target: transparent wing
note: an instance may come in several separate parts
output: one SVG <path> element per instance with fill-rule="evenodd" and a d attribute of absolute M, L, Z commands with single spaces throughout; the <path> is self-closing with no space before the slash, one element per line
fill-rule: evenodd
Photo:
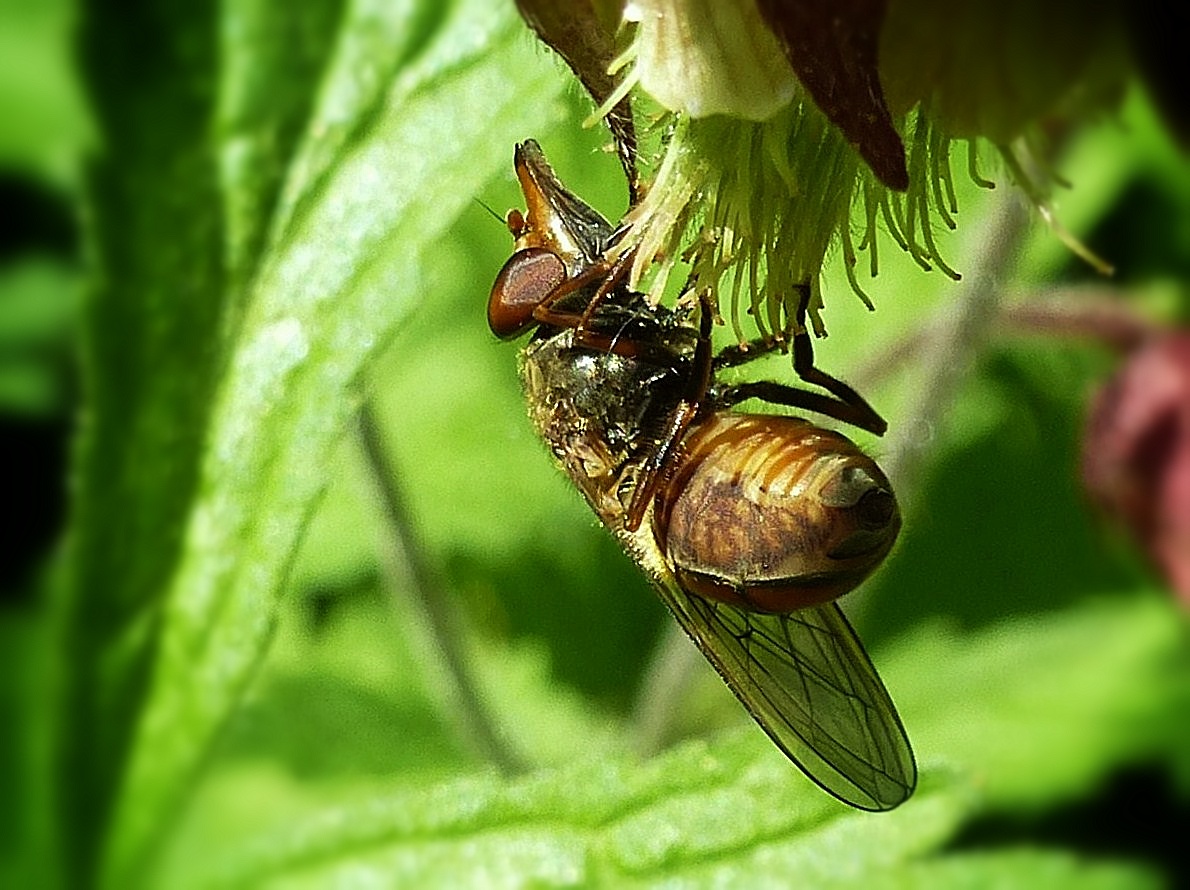
<path fill-rule="evenodd" d="M 834 603 L 787 614 L 754 613 L 703 599 L 666 585 L 659 585 L 664 600 L 681 624 L 758 723 L 795 764 L 826 791 L 856 808 L 877 811 L 893 809 L 910 796 L 916 783 L 916 768 L 909 741 L 888 693 L 844 615 Z"/>

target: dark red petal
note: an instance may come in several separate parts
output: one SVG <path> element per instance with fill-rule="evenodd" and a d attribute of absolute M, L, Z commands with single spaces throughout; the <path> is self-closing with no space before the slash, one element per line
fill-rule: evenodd
<path fill-rule="evenodd" d="M 825 116 L 842 131 L 880 180 L 890 188 L 905 191 L 909 183 L 904 146 L 892 122 L 878 74 L 878 43 L 886 9 L 886 0 L 757 0 L 758 9 L 778 38 L 796 75 Z"/>
<path fill-rule="evenodd" d="M 1103 388 L 1093 405 L 1084 442 L 1083 481 L 1088 493 L 1103 509 L 1125 525 L 1184 600 L 1190 606 L 1190 332 L 1178 331 L 1157 335 L 1133 352 L 1113 379 Z"/>

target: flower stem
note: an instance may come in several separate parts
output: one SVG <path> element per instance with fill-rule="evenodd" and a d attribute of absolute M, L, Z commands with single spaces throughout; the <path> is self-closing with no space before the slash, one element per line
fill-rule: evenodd
<path fill-rule="evenodd" d="M 358 422 L 358 436 L 369 473 L 383 509 L 386 532 L 380 545 L 382 572 L 394 606 L 414 648 L 427 685 L 460 736 L 473 751 L 509 775 L 525 771 L 528 766 L 500 730 L 484 700 L 465 647 L 465 621 L 446 594 L 415 530 L 416 525 L 400 485 L 400 476 L 385 447 L 374 408 L 367 399 L 361 407 Z"/>

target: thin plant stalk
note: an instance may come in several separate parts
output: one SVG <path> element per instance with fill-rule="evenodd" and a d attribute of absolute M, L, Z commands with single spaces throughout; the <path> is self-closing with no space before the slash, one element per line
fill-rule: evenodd
<path fill-rule="evenodd" d="M 524 772 L 528 766 L 501 731 L 485 701 L 465 643 L 465 620 L 446 594 L 420 540 L 400 482 L 400 474 L 387 452 L 372 403 L 365 399 L 359 414 L 358 436 L 371 479 L 382 506 L 386 531 L 380 544 L 383 579 L 403 626 L 407 629 L 423 669 L 425 681 L 460 736 L 475 753 L 508 774 Z"/>

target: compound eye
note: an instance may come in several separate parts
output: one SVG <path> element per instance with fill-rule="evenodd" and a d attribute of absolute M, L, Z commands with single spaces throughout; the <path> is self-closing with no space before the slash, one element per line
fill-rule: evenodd
<path fill-rule="evenodd" d="M 566 278 L 565 266 L 558 256 L 545 248 L 531 247 L 516 251 L 504 265 L 494 282 L 488 304 L 488 319 L 491 330 L 500 339 L 513 339 L 535 325 L 533 313 Z"/>

